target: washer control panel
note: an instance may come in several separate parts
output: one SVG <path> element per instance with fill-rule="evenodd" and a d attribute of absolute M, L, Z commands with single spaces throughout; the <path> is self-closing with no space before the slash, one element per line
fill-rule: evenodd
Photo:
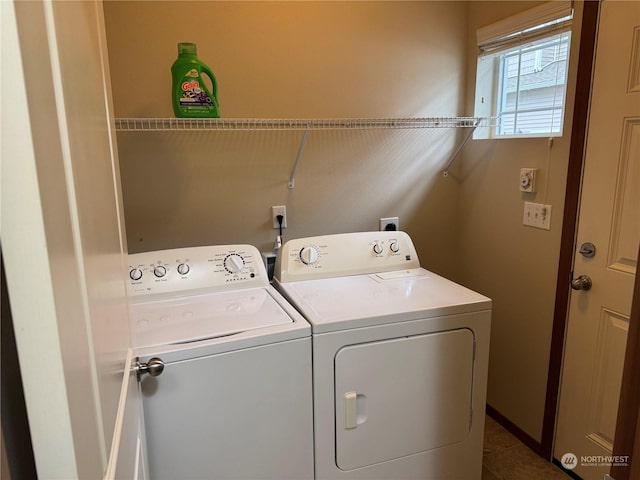
<path fill-rule="evenodd" d="M 226 245 L 222 246 L 193 247 L 129 254 L 128 277 L 128 290 L 130 295 L 135 296 L 154 294 L 164 294 L 205 289 L 209 291 L 268 286 L 268 279 L 261 255 L 255 247 L 248 245 Z"/>
<path fill-rule="evenodd" d="M 285 243 L 277 260 L 274 275 L 277 280 L 282 282 L 391 271 L 420 267 L 416 251 L 410 238 L 406 233 L 398 231 L 375 232 L 360 232 L 294 239 Z"/>

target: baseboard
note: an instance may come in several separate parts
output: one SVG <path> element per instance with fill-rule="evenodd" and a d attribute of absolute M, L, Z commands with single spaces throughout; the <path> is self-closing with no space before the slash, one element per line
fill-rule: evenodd
<path fill-rule="evenodd" d="M 549 462 L 549 459 L 544 457 L 541 453 L 541 443 L 533 439 L 533 438 L 487 403 L 486 408 L 486 413 L 489 416 L 503 427 L 534 452 Z M 569 470 L 564 469 L 558 459 L 552 457 L 551 462 L 562 470 L 566 474 L 575 480 L 583 480 L 579 475 Z"/>
<path fill-rule="evenodd" d="M 537 454 L 542 457 L 541 452 L 541 443 L 537 441 L 500 413 L 494 408 L 487 404 L 486 407 L 486 412 L 489 416 L 503 427 L 529 448 Z M 545 458 L 548 462 L 551 459 Z"/>

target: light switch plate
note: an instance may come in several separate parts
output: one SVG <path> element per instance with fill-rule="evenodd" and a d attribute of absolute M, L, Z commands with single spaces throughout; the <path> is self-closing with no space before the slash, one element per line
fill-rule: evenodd
<path fill-rule="evenodd" d="M 550 230 L 551 212 L 551 205 L 540 204 L 529 202 L 524 202 L 524 208 L 523 223 L 524 225 L 547 230 Z"/>

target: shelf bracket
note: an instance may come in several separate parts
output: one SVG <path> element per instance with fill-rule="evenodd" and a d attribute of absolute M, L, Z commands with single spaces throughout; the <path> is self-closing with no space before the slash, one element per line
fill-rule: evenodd
<path fill-rule="evenodd" d="M 298 150 L 295 161 L 292 168 L 288 184 L 288 189 L 293 189 L 295 182 L 295 175 L 298 165 L 306 144 L 312 126 L 311 123 L 308 123 L 304 133 L 301 140 Z"/>
<path fill-rule="evenodd" d="M 476 129 L 479 125 L 483 118 L 478 118 L 469 129 L 469 130 L 463 141 L 460 144 L 447 163 L 442 173 L 442 177 L 448 177 L 450 168 L 453 163 L 459 155 L 464 147 L 471 138 Z"/>

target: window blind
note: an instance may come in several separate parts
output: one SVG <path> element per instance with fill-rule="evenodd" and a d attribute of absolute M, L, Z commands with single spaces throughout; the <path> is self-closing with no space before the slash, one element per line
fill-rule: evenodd
<path fill-rule="evenodd" d="M 481 28 L 477 30 L 477 39 L 480 56 L 515 47 L 555 33 L 559 33 L 570 29 L 573 15 L 572 1 L 568 0 L 559 0 L 549 2 Z"/>

